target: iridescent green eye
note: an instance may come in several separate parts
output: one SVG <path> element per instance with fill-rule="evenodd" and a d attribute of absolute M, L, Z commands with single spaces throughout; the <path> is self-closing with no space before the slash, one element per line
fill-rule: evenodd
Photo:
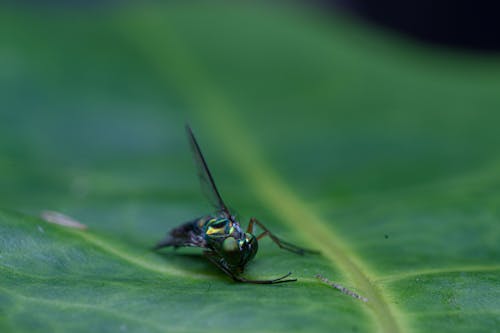
<path fill-rule="evenodd" d="M 224 251 L 229 252 L 237 251 L 239 248 L 236 239 L 233 237 L 227 237 L 224 241 L 222 245 Z"/>

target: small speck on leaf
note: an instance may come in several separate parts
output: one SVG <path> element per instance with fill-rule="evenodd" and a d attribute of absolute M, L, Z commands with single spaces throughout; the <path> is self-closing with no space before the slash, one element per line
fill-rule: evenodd
<path fill-rule="evenodd" d="M 83 230 L 87 229 L 86 225 L 81 223 L 70 217 L 61 213 L 54 211 L 42 211 L 41 214 L 41 218 L 47 222 L 50 223 L 56 224 L 67 227 Z"/>
<path fill-rule="evenodd" d="M 352 297 L 360 300 L 364 302 L 368 302 L 368 299 L 356 293 L 341 285 L 331 281 L 319 274 L 317 274 L 316 277 L 318 279 L 343 293 Z"/>

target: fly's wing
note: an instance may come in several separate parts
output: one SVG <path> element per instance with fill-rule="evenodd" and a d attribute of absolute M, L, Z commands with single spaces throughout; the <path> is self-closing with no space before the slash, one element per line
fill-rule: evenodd
<path fill-rule="evenodd" d="M 223 213 L 229 217 L 231 216 L 229 211 L 222 199 L 217 188 L 210 171 L 207 165 L 199 146 L 193 133 L 190 127 L 186 124 L 186 129 L 193 153 L 194 158 L 198 172 L 201 185 L 203 191 L 208 198 L 212 205 L 219 211 Z"/>

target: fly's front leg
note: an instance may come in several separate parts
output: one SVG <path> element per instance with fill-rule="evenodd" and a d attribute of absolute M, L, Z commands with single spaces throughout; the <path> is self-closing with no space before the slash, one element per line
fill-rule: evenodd
<path fill-rule="evenodd" d="M 240 282 L 258 284 L 273 284 L 291 282 L 295 282 L 298 280 L 294 278 L 292 279 L 286 279 L 287 277 L 291 275 L 291 271 L 283 276 L 272 280 L 249 280 L 240 276 L 236 276 L 236 281 Z"/>
<path fill-rule="evenodd" d="M 248 233 L 253 233 L 254 224 L 256 224 L 264 231 L 259 235 L 257 237 L 257 241 L 266 236 L 269 236 L 273 242 L 283 249 L 297 254 L 302 255 L 306 253 L 315 254 L 319 254 L 319 251 L 311 250 L 303 248 L 282 240 L 272 233 L 259 221 L 255 218 L 251 218 L 247 230 Z"/>
<path fill-rule="evenodd" d="M 212 262 L 216 266 L 229 276 L 235 281 L 244 283 L 263 284 L 273 284 L 289 282 L 293 282 L 298 281 L 295 279 L 285 279 L 292 273 L 290 272 L 281 277 L 271 280 L 250 280 L 235 274 L 223 263 L 219 259 L 217 255 L 210 251 L 203 252 L 204 256 Z"/>
<path fill-rule="evenodd" d="M 206 258 L 221 270 L 227 275 L 236 280 L 236 275 L 225 265 L 221 262 L 220 263 L 220 259 L 214 252 L 208 251 L 204 251 L 203 254 Z"/>

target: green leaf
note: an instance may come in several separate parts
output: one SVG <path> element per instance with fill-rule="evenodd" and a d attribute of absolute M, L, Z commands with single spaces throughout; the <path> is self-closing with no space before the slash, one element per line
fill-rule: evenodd
<path fill-rule="evenodd" d="M 218 332 L 223 331 L 258 332 L 312 331 L 319 332 L 497 332 L 500 325 L 500 210 L 500 165 L 498 125 L 500 118 L 500 63 L 498 58 L 425 48 L 337 15 L 328 16 L 300 7 L 252 5 L 171 5 L 79 8 L 4 7 L 0 15 L 0 175 L 0 331 L 5 332 L 118 332 Z M 322 251 L 320 256 L 294 256 L 263 239 L 256 259 L 248 266 L 246 276 L 253 278 L 274 278 L 291 270 L 299 282 L 272 286 L 236 284 L 202 258 L 197 248 L 154 253 L 149 250 L 173 226 L 211 211 L 200 192 L 183 127 L 187 120 L 193 127 L 224 198 L 237 212 L 243 224 L 254 215 L 286 240 Z M 89 226 L 86 231 L 50 224 L 37 217 L 43 209 L 62 212 Z M 317 273 L 369 299 L 366 303 L 340 292 L 315 278 Z"/>

